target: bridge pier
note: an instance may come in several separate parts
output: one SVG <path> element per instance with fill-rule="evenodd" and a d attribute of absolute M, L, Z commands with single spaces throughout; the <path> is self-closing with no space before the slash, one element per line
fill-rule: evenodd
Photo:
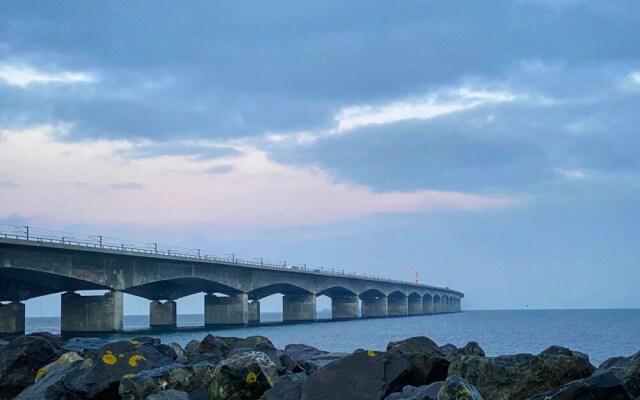
<path fill-rule="evenodd" d="M 249 316 L 248 323 L 251 325 L 256 325 L 260 323 L 260 301 L 258 300 L 253 300 L 248 304 L 248 308 Z"/>
<path fill-rule="evenodd" d="M 66 292 L 61 295 L 61 332 L 64 334 L 77 333 L 103 333 L 118 332 L 123 330 L 123 293 L 118 291 L 113 291 L 103 295 L 91 296 L 83 296 L 74 292 Z"/>
<path fill-rule="evenodd" d="M 433 299 L 430 295 L 426 295 L 422 298 L 423 306 L 423 313 L 426 314 L 433 314 L 434 312 L 433 303 Z"/>
<path fill-rule="evenodd" d="M 405 295 L 401 297 L 388 297 L 388 317 L 399 317 L 408 315 L 408 299 Z"/>
<path fill-rule="evenodd" d="M 411 315 L 423 315 L 423 302 L 421 297 L 419 296 L 409 296 L 408 299 L 408 314 Z"/>
<path fill-rule="evenodd" d="M 163 303 L 159 301 L 150 301 L 150 328 L 173 328 L 177 327 L 177 305 L 175 301 L 170 300 Z"/>
<path fill-rule="evenodd" d="M 283 297 L 283 321 L 288 323 L 316 321 L 316 296 L 313 294 L 285 294 Z"/>
<path fill-rule="evenodd" d="M 14 301 L 7 304 L 0 304 L 0 335 L 25 334 L 25 304 L 18 301 Z"/>
<path fill-rule="evenodd" d="M 247 294 L 242 293 L 224 297 L 219 297 L 214 294 L 205 294 L 205 326 L 209 327 L 232 326 L 243 326 L 247 325 L 249 320 L 248 299 Z"/>
<path fill-rule="evenodd" d="M 335 296 L 331 298 L 332 308 L 332 320 L 339 320 L 354 319 L 358 318 L 358 297 L 355 295 L 344 295 L 340 296 Z"/>
<path fill-rule="evenodd" d="M 433 301 L 433 312 L 434 314 L 438 314 L 442 312 L 441 304 L 441 300 L 439 296 L 434 296 Z"/>
<path fill-rule="evenodd" d="M 388 315 L 388 305 L 387 296 L 382 296 L 374 298 L 366 298 L 362 299 L 362 318 L 386 318 Z"/>

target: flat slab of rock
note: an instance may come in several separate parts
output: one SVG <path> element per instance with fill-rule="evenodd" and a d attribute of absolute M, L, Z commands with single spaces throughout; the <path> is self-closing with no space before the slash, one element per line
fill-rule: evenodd
<path fill-rule="evenodd" d="M 439 391 L 442 386 L 444 382 L 437 382 L 429 385 L 425 385 L 417 387 L 411 386 L 409 385 L 404 387 L 401 392 L 391 393 L 385 400 L 437 400 Z"/>

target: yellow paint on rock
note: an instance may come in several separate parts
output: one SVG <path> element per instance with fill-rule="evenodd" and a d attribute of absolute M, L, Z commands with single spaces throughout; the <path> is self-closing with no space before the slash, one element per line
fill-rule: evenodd
<path fill-rule="evenodd" d="M 253 372 L 249 372 L 246 377 L 246 380 L 245 378 L 246 383 L 251 384 L 255 383 L 257 380 L 257 375 Z"/>
<path fill-rule="evenodd" d="M 102 360 L 104 364 L 110 365 L 114 365 L 117 361 L 116 357 L 111 354 L 111 352 L 107 352 L 107 353 L 103 355 Z"/>
<path fill-rule="evenodd" d="M 375 352 L 372 350 L 368 350 L 367 352 L 368 356 L 373 357 L 375 356 Z"/>
<path fill-rule="evenodd" d="M 139 366 L 138 365 L 138 362 L 145 359 L 143 356 L 139 355 L 134 355 L 130 357 L 128 362 L 130 366 L 135 367 Z"/>
<path fill-rule="evenodd" d="M 47 371 L 45 368 L 42 368 L 37 371 L 37 373 L 35 379 L 36 382 L 45 375 L 46 375 Z"/>

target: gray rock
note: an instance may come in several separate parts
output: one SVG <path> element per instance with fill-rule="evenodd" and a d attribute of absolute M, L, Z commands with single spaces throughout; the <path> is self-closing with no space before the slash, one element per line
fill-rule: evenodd
<path fill-rule="evenodd" d="M 400 355 L 410 363 L 410 369 L 404 379 L 404 383 L 407 385 L 419 386 L 431 384 L 431 383 L 446 380 L 448 373 L 449 361 L 441 357 L 434 357 L 418 353 Z"/>
<path fill-rule="evenodd" d="M 574 381 L 557 388 L 529 398 L 528 400 L 590 400 L 595 399 L 618 400 L 633 400 L 623 385 L 613 372 L 607 372 L 584 379 Z"/>
<path fill-rule="evenodd" d="M 390 342 L 387 346 L 387 351 L 391 353 L 402 354 L 415 353 L 424 354 L 433 357 L 444 357 L 443 353 L 436 343 L 424 336 L 414 337 L 396 342 Z"/>
<path fill-rule="evenodd" d="M 484 398 L 476 388 L 468 382 L 459 376 L 453 375 L 446 380 L 439 391 L 437 399 L 440 400 L 484 400 Z M 515 400 L 518 398 L 514 398 L 511 400 Z"/>
<path fill-rule="evenodd" d="M 329 352 L 318 349 L 314 347 L 301 344 L 290 344 L 285 346 L 284 353 L 280 356 L 280 360 L 287 369 L 292 372 L 299 372 L 304 371 L 310 373 L 318 369 L 318 365 L 310 362 L 312 358 L 329 354 Z"/>
<path fill-rule="evenodd" d="M 623 368 L 627 361 L 628 361 L 628 357 L 620 356 L 618 357 L 613 357 L 608 359 L 601 363 L 596 371 L 596 372 L 604 370 L 611 368 L 618 367 Z"/>
<path fill-rule="evenodd" d="M 188 358 L 191 358 L 199 354 L 199 350 L 201 342 L 195 339 L 189 341 L 185 347 L 185 352 Z"/>
<path fill-rule="evenodd" d="M 623 367 L 619 368 L 613 368 L 612 371 L 621 382 L 632 397 L 640 397 L 640 351 L 627 359 Z"/>
<path fill-rule="evenodd" d="M 169 389 L 158 393 L 157 394 L 153 394 L 147 397 L 146 400 L 189 400 L 189 396 L 187 392 L 179 391 L 173 389 Z"/>
<path fill-rule="evenodd" d="M 231 349 L 229 345 L 219 337 L 209 334 L 200 342 L 198 352 L 200 354 L 204 354 L 211 353 L 221 357 L 226 357 Z"/>
<path fill-rule="evenodd" d="M 382 399 L 390 393 L 399 390 L 404 386 L 402 379 L 410 369 L 409 363 L 398 354 L 383 352 L 358 350 L 352 354 L 333 362 L 310 375 L 302 386 L 302 398 L 306 400 L 334 399 L 349 400 L 377 400 Z"/>
<path fill-rule="evenodd" d="M 122 379 L 119 388 L 119 393 L 123 400 L 131 400 L 144 399 L 152 394 L 159 393 L 167 389 L 174 389 L 186 392 L 192 392 L 203 387 L 208 387 L 211 382 L 216 365 L 208 364 L 185 365 L 179 364 L 175 364 L 167 366 L 147 370 L 131 376 Z"/>
<path fill-rule="evenodd" d="M 470 342 L 463 347 L 456 350 L 449 354 L 450 355 L 446 358 L 450 361 L 456 357 L 463 355 L 471 355 L 476 356 L 485 357 L 485 352 L 477 342 Z"/>
<path fill-rule="evenodd" d="M 589 357 L 587 354 L 580 352 L 571 350 L 567 348 L 560 346 L 552 345 L 539 354 L 539 356 L 548 355 L 562 355 L 571 356 L 579 358 L 583 358 L 589 361 Z"/>
<path fill-rule="evenodd" d="M 303 366 L 305 370 L 305 372 L 309 375 L 317 370 L 333 363 L 349 355 L 349 353 L 335 352 L 314 356 L 305 362 Z"/>
<path fill-rule="evenodd" d="M 302 397 L 302 386 L 306 379 L 306 373 L 299 373 L 297 374 L 291 374 L 281 377 L 272 388 L 266 391 L 264 395 L 264 399 L 269 400 L 300 400 Z"/>
<path fill-rule="evenodd" d="M 276 383 L 279 375 L 277 367 L 269 358 L 266 354 L 259 352 L 249 352 L 222 361 L 218 365 L 213 373 L 213 377 L 212 382 L 209 388 L 209 396 L 210 400 L 237 400 L 256 399 L 261 396 Z"/>
<path fill-rule="evenodd" d="M 535 356 L 528 354 L 513 355 L 496 357 L 487 357 L 463 355 L 454 358 L 449 367 L 449 376 L 458 375 L 476 387 L 486 397 L 493 400 L 510 400 L 523 399 L 549 390 L 575 380 L 585 378 L 591 375 L 595 368 L 586 359 L 564 355 L 549 355 Z"/>
<path fill-rule="evenodd" d="M 73 351 L 79 354 L 84 358 L 91 357 L 95 357 L 100 348 L 101 348 L 109 343 L 107 340 L 98 338 L 72 338 L 62 347 L 65 352 Z"/>
<path fill-rule="evenodd" d="M 444 345 L 439 347 L 441 351 L 445 357 L 452 353 L 453 351 L 457 350 L 457 347 L 454 345 L 450 343 L 448 343 Z"/>
<path fill-rule="evenodd" d="M 62 380 L 71 367 L 73 363 L 82 362 L 83 358 L 74 352 L 69 352 L 64 354 L 55 361 L 38 370 L 34 384 L 30 385 L 19 394 L 15 399 L 16 400 L 56 399 L 61 397 L 56 394 L 56 384 Z"/>
<path fill-rule="evenodd" d="M 404 387 L 401 392 L 391 393 L 385 400 L 437 400 L 438 393 L 444 382 L 436 382 L 429 385 L 425 385 L 417 387 L 409 385 Z"/>
<path fill-rule="evenodd" d="M 60 355 L 59 350 L 44 338 L 39 336 L 30 335 L 28 336 L 20 336 L 12 340 L 4 347 L 0 353 L 0 399 L 12 399 L 20 393 L 26 387 L 34 383 L 38 370 L 57 359 Z"/>
<path fill-rule="evenodd" d="M 173 350 L 175 352 L 176 356 L 175 360 L 177 363 L 186 364 L 189 362 L 189 359 L 186 352 L 185 351 L 178 343 L 173 342 L 168 344 Z"/>
<path fill-rule="evenodd" d="M 157 346 L 131 341 L 118 341 L 103 346 L 98 352 L 97 357 L 85 359 L 82 363 L 74 363 L 58 386 L 59 391 L 69 398 L 92 399 L 107 399 L 119 397 L 118 390 L 123 377 L 134 375 L 145 370 L 155 368 L 173 363 L 173 360 L 158 350 Z"/>

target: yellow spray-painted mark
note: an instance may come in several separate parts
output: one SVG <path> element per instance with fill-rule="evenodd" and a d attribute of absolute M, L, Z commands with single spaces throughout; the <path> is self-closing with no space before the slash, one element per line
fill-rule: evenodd
<path fill-rule="evenodd" d="M 43 368 L 42 368 L 37 371 L 37 373 L 35 379 L 36 382 L 47 373 L 47 370 Z"/>
<path fill-rule="evenodd" d="M 134 345 L 138 345 L 139 343 L 139 341 L 135 340 L 130 340 L 130 343 Z"/>
<path fill-rule="evenodd" d="M 245 383 L 251 384 L 255 383 L 257 381 L 257 377 L 255 373 L 253 372 L 249 372 L 246 377 L 245 381 L 247 382 Z"/>
<path fill-rule="evenodd" d="M 128 362 L 130 366 L 135 367 L 137 367 L 139 361 L 144 360 L 144 357 L 140 355 L 134 355 L 130 357 Z"/>
<path fill-rule="evenodd" d="M 368 356 L 373 357 L 375 356 L 375 352 L 372 350 L 368 350 L 367 352 Z"/>
<path fill-rule="evenodd" d="M 108 351 L 107 353 L 103 355 L 102 359 L 103 363 L 107 364 L 108 365 L 114 365 L 117 361 L 116 357 Z"/>
<path fill-rule="evenodd" d="M 472 393 L 466 388 L 462 388 L 464 389 L 459 390 L 456 397 L 456 400 L 460 400 L 469 399 L 473 397 Z"/>

